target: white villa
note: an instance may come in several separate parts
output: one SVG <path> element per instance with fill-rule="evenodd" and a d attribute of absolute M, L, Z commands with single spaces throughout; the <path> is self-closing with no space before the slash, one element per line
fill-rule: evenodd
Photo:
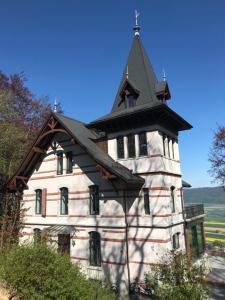
<path fill-rule="evenodd" d="M 182 188 L 189 185 L 182 180 L 179 155 L 178 136 L 179 131 L 191 129 L 191 125 L 169 107 L 167 103 L 171 97 L 167 80 L 158 81 L 142 44 L 140 36 L 140 29 L 137 24 L 134 28 L 134 38 L 118 91 L 110 113 L 87 124 L 53 111 L 47 120 L 14 177 L 9 182 L 8 186 L 13 190 L 23 190 L 22 203 L 27 210 L 24 219 L 24 227 L 21 233 L 21 240 L 38 242 L 45 235 L 50 243 L 57 246 L 60 252 L 68 253 L 73 261 L 80 264 L 89 277 L 106 280 L 118 285 L 121 291 L 128 291 L 131 283 L 137 279 L 142 282 L 145 273 L 166 253 L 178 249 L 188 252 L 192 247 L 199 256 L 204 250 L 203 207 L 198 205 L 184 209 Z"/>

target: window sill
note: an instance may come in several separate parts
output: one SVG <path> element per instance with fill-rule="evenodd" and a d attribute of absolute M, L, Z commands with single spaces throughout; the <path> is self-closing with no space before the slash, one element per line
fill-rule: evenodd
<path fill-rule="evenodd" d="M 90 270 L 98 271 L 102 271 L 102 266 L 92 266 L 91 265 L 87 266 L 87 269 Z"/>

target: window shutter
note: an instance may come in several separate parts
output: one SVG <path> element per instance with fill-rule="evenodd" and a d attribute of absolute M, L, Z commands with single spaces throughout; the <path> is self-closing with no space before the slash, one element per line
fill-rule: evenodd
<path fill-rule="evenodd" d="M 46 206 L 47 194 L 47 190 L 46 188 L 42 190 L 42 202 L 41 213 L 42 217 L 46 217 Z"/>

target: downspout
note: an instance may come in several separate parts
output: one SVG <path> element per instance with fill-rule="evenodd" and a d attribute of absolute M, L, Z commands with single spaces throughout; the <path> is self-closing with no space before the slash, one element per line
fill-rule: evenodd
<path fill-rule="evenodd" d="M 127 269 L 128 278 L 128 282 L 129 294 L 131 290 L 130 273 L 129 256 L 129 251 L 128 234 L 128 228 L 129 224 L 128 226 L 127 215 L 127 211 L 126 194 L 126 190 L 123 190 L 124 209 L 125 225 L 125 235 L 126 251 L 126 259 L 127 257 L 126 261 Z"/>

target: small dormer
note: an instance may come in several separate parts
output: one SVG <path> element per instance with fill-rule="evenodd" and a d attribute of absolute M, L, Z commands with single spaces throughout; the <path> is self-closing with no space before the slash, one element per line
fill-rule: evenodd
<path fill-rule="evenodd" d="M 120 94 L 120 99 L 121 99 L 118 105 L 118 107 L 122 106 L 125 108 L 131 108 L 136 106 L 137 104 L 139 93 L 139 91 L 133 87 L 133 86 L 127 79 L 121 89 Z"/>
<path fill-rule="evenodd" d="M 171 97 L 168 84 L 167 81 L 163 80 L 164 81 L 160 81 L 155 84 L 155 90 L 156 96 L 160 101 L 165 102 L 165 101 L 170 99 Z"/>

